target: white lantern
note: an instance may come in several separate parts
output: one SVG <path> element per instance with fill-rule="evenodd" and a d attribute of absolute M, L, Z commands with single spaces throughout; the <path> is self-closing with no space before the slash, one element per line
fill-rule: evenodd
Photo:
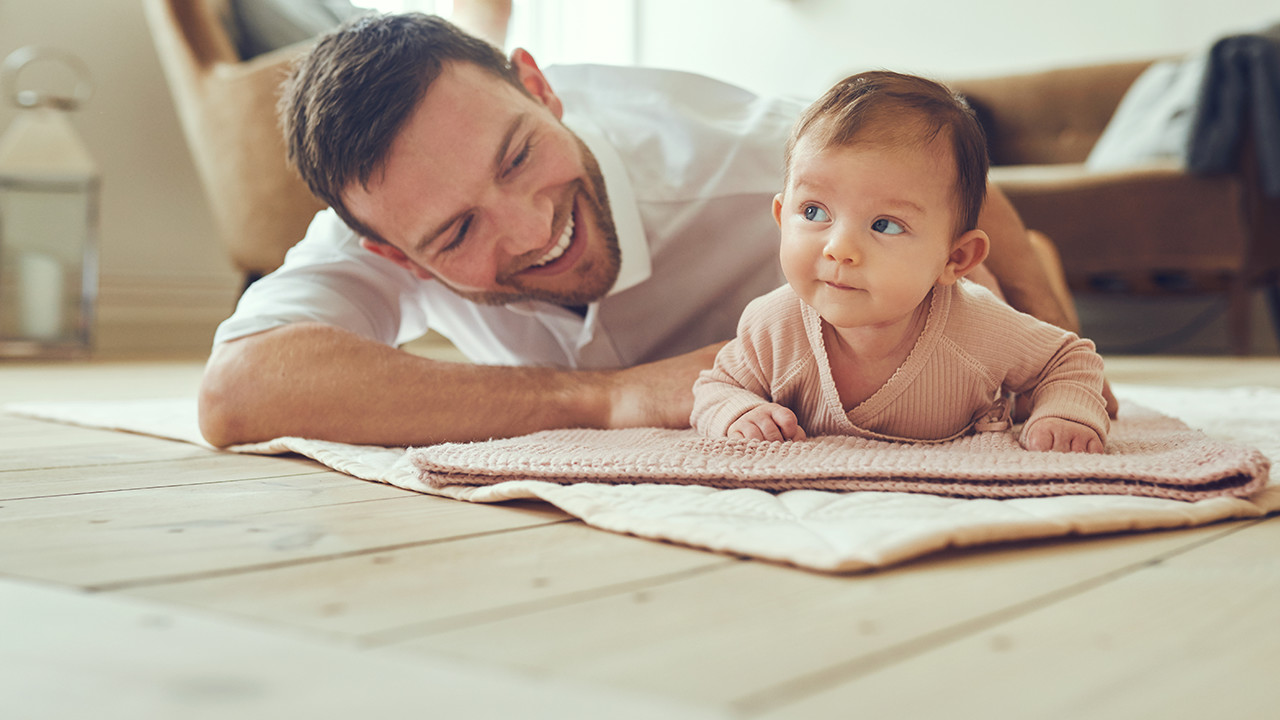
<path fill-rule="evenodd" d="M 69 122 L 68 114 L 89 98 L 90 90 L 87 67 L 75 57 L 55 50 L 27 47 L 11 53 L 0 69 L 4 94 L 21 109 L 0 140 L 0 357 L 77 356 L 90 351 L 97 282 L 96 240 L 98 215 L 99 171 Z M 73 80 L 70 95 L 19 89 L 19 73 L 37 61 L 63 65 L 61 71 Z"/>

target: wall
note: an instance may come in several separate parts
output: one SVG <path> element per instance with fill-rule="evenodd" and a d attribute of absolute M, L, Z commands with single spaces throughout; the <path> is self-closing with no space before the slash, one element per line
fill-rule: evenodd
<path fill-rule="evenodd" d="M 139 0 L 0 0 L 0 58 L 25 45 L 47 45 L 75 53 L 91 67 L 95 96 L 70 118 L 102 173 L 97 347 L 104 354 L 207 351 L 215 324 L 231 310 L 239 282 L 219 244 L 180 131 L 168 90 L 156 59 Z M 0 127 L 8 127 L 17 111 L 6 97 L 0 105 Z M 25 82 L 42 78 L 34 66 L 20 78 Z"/>
<path fill-rule="evenodd" d="M 1028 70 L 1051 65 L 1182 52 L 1200 47 L 1224 33 L 1280 19 L 1274 0 L 1079 0 L 1069 4 L 1007 0 L 878 0 L 592 0 L 517 0 L 517 14 L 542 9 L 556 13 L 557 21 L 539 20 L 546 46 L 534 46 L 540 60 L 630 60 L 703 72 L 762 91 L 813 97 L 841 74 L 867 67 L 882 66 L 944 77 Z M 0 0 L 0 56 L 27 44 L 47 44 L 75 52 L 94 69 L 97 95 L 73 121 L 103 171 L 99 345 L 107 353 L 176 350 L 203 352 L 217 322 L 230 311 L 239 284 L 216 238 L 149 36 L 139 0 Z M 7 127 L 15 110 L 0 102 L 0 127 Z M 529 42 L 517 34 L 512 42 Z"/>
<path fill-rule="evenodd" d="M 1221 35 L 1280 22 L 1280 6 L 1272 0 L 1074 0 L 1070 2 L 1039 2 L 1024 0 L 734 0 L 646 0 L 638 5 L 638 62 L 698 71 L 768 93 L 815 96 L 841 76 L 864 69 L 885 68 L 946 78 L 989 75 L 1061 65 L 1182 53 L 1204 47 Z"/>

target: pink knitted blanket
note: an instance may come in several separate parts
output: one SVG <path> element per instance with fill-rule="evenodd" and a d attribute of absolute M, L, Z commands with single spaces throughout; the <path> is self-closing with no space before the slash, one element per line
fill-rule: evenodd
<path fill-rule="evenodd" d="M 1129 495 L 1192 501 L 1218 496 L 1249 496 L 1266 485 L 1270 461 L 1257 449 L 1215 441 L 1175 419 L 1128 404 L 1113 424 L 1106 454 L 1033 453 L 1022 449 L 1012 433 L 982 433 L 939 444 L 896 443 L 841 436 L 818 437 L 799 442 L 768 442 L 705 438 L 694 431 L 647 428 L 624 430 L 557 430 L 486 442 L 446 444 L 410 450 L 411 460 L 428 486 L 489 485 L 511 480 L 540 480 L 558 483 L 661 483 L 772 490 L 899 491 L 967 498 L 1016 498 L 1088 494 Z"/>

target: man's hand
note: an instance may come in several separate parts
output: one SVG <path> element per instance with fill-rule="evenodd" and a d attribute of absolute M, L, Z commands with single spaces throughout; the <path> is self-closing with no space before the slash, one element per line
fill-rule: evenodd
<path fill-rule="evenodd" d="M 767 403 L 755 407 L 742 415 L 728 427 L 727 437 L 772 441 L 793 440 L 804 440 L 806 436 L 793 411 L 786 407 L 775 403 Z"/>
<path fill-rule="evenodd" d="M 693 386 L 701 371 L 712 367 L 716 354 L 725 343 L 718 343 L 682 355 L 617 371 L 612 373 L 610 404 L 606 426 L 611 428 L 632 427 L 688 428 L 693 405 Z"/>
<path fill-rule="evenodd" d="M 1094 430 L 1085 425 L 1061 418 L 1045 417 L 1024 428 L 1020 442 L 1027 449 L 1032 451 L 1077 452 L 1102 453 L 1105 449 L 1104 442 Z"/>

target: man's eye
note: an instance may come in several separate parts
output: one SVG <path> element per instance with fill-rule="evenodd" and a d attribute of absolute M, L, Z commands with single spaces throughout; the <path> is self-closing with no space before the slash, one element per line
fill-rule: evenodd
<path fill-rule="evenodd" d="M 825 222 L 830 220 L 828 213 L 823 209 L 815 205 L 807 205 L 802 210 L 802 214 L 805 219 L 812 222 Z"/>
<path fill-rule="evenodd" d="M 526 163 L 529 158 L 533 144 L 531 140 L 525 144 L 517 155 L 513 157 L 508 166 L 507 173 L 510 173 L 518 169 Z"/>
<path fill-rule="evenodd" d="M 905 228 L 896 222 L 885 218 L 880 218 L 873 222 L 871 227 L 875 232 L 893 235 L 901 234 L 905 232 Z"/>
<path fill-rule="evenodd" d="M 445 246 L 441 248 L 440 253 L 448 252 L 456 249 L 461 245 L 465 238 L 473 218 L 467 217 L 460 225 L 450 242 Z"/>
<path fill-rule="evenodd" d="M 525 145 L 518 155 L 512 160 L 511 167 L 513 169 L 517 168 L 522 165 L 523 165 L 527 158 L 529 153 L 529 146 Z"/>

